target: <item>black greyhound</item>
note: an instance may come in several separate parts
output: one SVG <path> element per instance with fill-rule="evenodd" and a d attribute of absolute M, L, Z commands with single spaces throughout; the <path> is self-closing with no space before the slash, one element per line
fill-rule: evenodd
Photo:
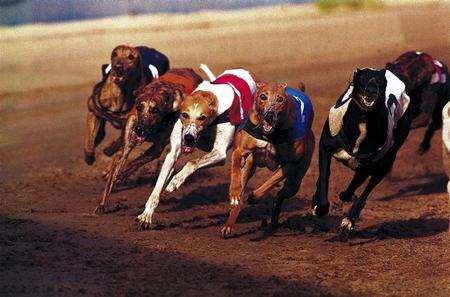
<path fill-rule="evenodd" d="M 405 84 L 389 70 L 365 69 L 355 71 L 353 79 L 346 91 L 332 108 L 322 131 L 319 148 L 319 164 L 320 170 L 312 205 L 315 214 L 319 216 L 325 215 L 329 212 L 328 192 L 331 158 L 334 157 L 355 171 L 354 176 L 347 189 L 340 193 L 339 197 L 341 201 L 346 202 L 353 200 L 355 190 L 364 183 L 366 179 L 370 177 L 367 186 L 358 199 L 354 202 L 347 216 L 342 221 L 340 230 L 346 234 L 354 228 L 355 222 L 363 208 L 369 195 L 374 188 L 390 170 L 395 160 L 398 151 L 408 136 L 413 115 L 413 109 L 409 108 L 410 98 L 405 92 L 406 88 Z"/>

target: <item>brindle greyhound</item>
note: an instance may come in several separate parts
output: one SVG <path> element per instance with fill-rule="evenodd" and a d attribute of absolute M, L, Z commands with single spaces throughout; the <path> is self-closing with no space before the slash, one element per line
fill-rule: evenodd
<path fill-rule="evenodd" d="M 389 171 L 394 163 L 398 151 L 406 139 L 409 133 L 413 109 L 408 107 L 411 100 L 406 93 L 404 83 L 390 71 L 385 69 L 379 70 L 367 68 L 355 71 L 353 79 L 348 89 L 331 109 L 322 131 L 319 148 L 319 177 L 317 181 L 317 188 L 313 197 L 312 206 L 315 214 L 319 216 L 325 215 L 329 212 L 328 187 L 331 158 L 335 158 L 354 170 L 355 174 L 347 189 L 340 193 L 339 199 L 345 203 L 355 198 L 354 192 L 370 177 L 368 184 L 360 196 L 353 204 L 347 216 L 341 222 L 341 234 L 345 240 L 350 231 L 354 229 L 355 222 L 362 210 L 370 193 Z"/>
<path fill-rule="evenodd" d="M 180 69 L 171 69 L 160 77 L 155 79 L 149 84 L 138 91 L 138 95 L 136 100 L 136 104 L 128 118 L 123 133 L 124 145 L 122 149 L 114 156 L 101 199 L 95 211 L 97 213 L 103 213 L 107 211 L 107 199 L 110 194 L 117 179 L 122 180 L 126 178 L 143 165 L 159 157 L 163 150 L 169 141 L 169 136 L 174 124 L 178 118 L 178 112 L 182 99 L 185 94 L 190 94 L 203 79 L 191 69 L 185 68 Z M 127 165 L 123 172 L 122 169 L 129 155 L 134 148 L 145 141 L 150 142 L 152 146 L 140 156 Z"/>
<path fill-rule="evenodd" d="M 111 65 L 107 66 L 103 65 L 102 70 L 103 77 L 101 81 L 94 86 L 93 91 L 87 102 L 88 107 L 87 122 L 87 136 L 84 151 L 85 161 L 88 165 L 92 165 L 95 161 L 95 148 L 101 143 L 105 136 L 105 124 L 108 122 L 118 129 L 123 129 L 129 113 L 134 105 L 135 97 L 133 93 L 140 87 L 144 86 L 154 78 L 165 73 L 169 68 L 169 61 L 167 57 L 154 49 L 142 46 L 137 47 L 133 47 L 125 45 L 119 45 L 111 52 Z M 123 141 L 121 136 L 103 150 L 106 155 L 111 156 L 121 148 Z"/>
<path fill-rule="evenodd" d="M 255 172 L 256 167 L 267 167 L 276 173 L 250 194 L 250 200 L 261 198 L 280 182 L 285 181 L 282 189 L 278 192 L 273 204 L 271 223 L 269 230 L 276 230 L 283 200 L 294 196 L 298 191 L 303 178 L 309 167 L 314 149 L 315 141 L 311 127 L 314 115 L 312 105 L 309 99 L 304 93 L 304 85 L 300 91 L 287 87 L 287 83 L 275 84 L 261 83 L 258 83 L 253 106 L 249 113 L 248 117 L 236 134 L 234 142 L 232 157 L 231 180 L 229 193 L 231 208 L 229 217 L 222 229 L 222 236 L 226 237 L 230 235 L 244 201 L 244 192 L 246 184 Z"/>
<path fill-rule="evenodd" d="M 412 124 L 412 128 L 417 128 L 423 125 L 427 126 L 424 136 L 419 148 L 419 153 L 422 154 L 429 150 L 431 139 L 435 131 L 441 128 L 442 124 L 442 118 L 441 113 L 444 106 L 450 99 L 450 85 L 448 69 L 445 64 L 425 53 L 411 51 L 403 54 L 397 58 L 394 62 L 386 64 L 386 68 L 392 72 L 406 84 L 406 92 L 411 98 L 413 113 L 413 117 L 416 117 Z"/>

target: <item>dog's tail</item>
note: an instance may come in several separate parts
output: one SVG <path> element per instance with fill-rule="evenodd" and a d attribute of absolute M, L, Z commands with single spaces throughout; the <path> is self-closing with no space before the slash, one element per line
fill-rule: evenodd
<path fill-rule="evenodd" d="M 300 91 L 304 92 L 306 91 L 306 87 L 305 83 L 301 82 L 299 82 L 298 87 Z"/>
<path fill-rule="evenodd" d="M 203 64 L 200 64 L 200 68 L 208 77 L 210 81 L 212 81 L 216 80 L 216 77 L 212 72 L 207 65 Z"/>

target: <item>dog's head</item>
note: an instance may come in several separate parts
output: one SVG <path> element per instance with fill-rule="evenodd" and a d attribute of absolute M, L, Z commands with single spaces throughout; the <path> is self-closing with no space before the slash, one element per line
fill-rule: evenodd
<path fill-rule="evenodd" d="M 157 80 L 142 88 L 137 91 L 137 97 L 135 105 L 137 121 L 135 128 L 135 133 L 140 137 L 145 137 L 146 133 L 151 130 L 153 126 L 161 122 L 167 114 L 179 110 L 181 102 L 183 98 L 183 94 L 180 88 L 171 83 L 166 82 L 162 80 Z"/>
<path fill-rule="evenodd" d="M 119 45 L 112 51 L 111 56 L 111 74 L 114 82 L 119 85 L 123 85 L 130 81 L 133 77 L 137 77 L 140 72 L 140 60 L 141 60 L 139 51 L 135 48 L 130 46 L 124 45 Z"/>
<path fill-rule="evenodd" d="M 364 111 L 369 111 L 373 109 L 377 104 L 381 100 L 383 100 L 387 83 L 385 78 L 384 71 L 375 69 L 367 68 L 362 69 L 357 69 L 354 73 L 352 82 L 353 88 L 352 97 L 354 101 L 359 108 Z"/>
<path fill-rule="evenodd" d="M 264 82 L 257 82 L 257 89 L 254 102 L 253 109 L 259 121 L 259 124 L 262 128 L 264 134 L 269 135 L 281 124 L 286 117 L 288 106 L 288 97 L 285 92 L 286 83 L 274 83 L 272 84 Z"/>
<path fill-rule="evenodd" d="M 194 149 L 201 134 L 214 120 L 217 116 L 218 105 L 217 98 L 210 92 L 199 90 L 185 97 L 181 104 L 180 114 L 180 118 L 183 127 L 182 136 L 182 147 L 183 151 L 189 153 Z"/>

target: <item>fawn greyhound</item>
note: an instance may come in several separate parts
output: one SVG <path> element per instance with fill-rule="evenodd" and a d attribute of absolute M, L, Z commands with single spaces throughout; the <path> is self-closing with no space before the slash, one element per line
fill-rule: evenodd
<path fill-rule="evenodd" d="M 123 129 L 125 125 L 127 118 L 134 105 L 135 98 L 134 93 L 138 88 L 144 86 L 153 79 L 165 73 L 169 68 L 169 61 L 167 57 L 154 49 L 143 46 L 134 47 L 125 45 L 115 47 L 111 54 L 111 64 L 102 66 L 103 79 L 94 86 L 92 94 L 89 97 L 87 103 L 88 108 L 87 121 L 87 135 L 84 150 L 85 161 L 88 165 L 92 165 L 95 161 L 95 149 L 103 140 L 105 136 L 105 125 L 107 121 L 117 129 Z M 122 137 L 119 137 L 103 150 L 106 155 L 111 156 L 120 149 L 123 143 Z"/>
<path fill-rule="evenodd" d="M 246 184 L 255 172 L 256 167 L 267 167 L 275 172 L 271 177 L 255 190 L 251 192 L 249 199 L 251 201 L 262 197 L 277 184 L 284 181 L 284 185 L 278 193 L 273 205 L 270 229 L 275 230 L 277 226 L 283 200 L 294 196 L 298 191 L 303 178 L 309 167 L 314 149 L 315 141 L 311 127 L 314 115 L 311 102 L 304 92 L 304 85 L 301 86 L 301 91 L 288 87 L 286 83 L 274 84 L 259 82 L 252 108 L 249 112 L 248 116 L 237 132 L 234 143 L 232 157 L 231 180 L 229 193 L 231 210 L 229 217 L 222 229 L 222 236 L 226 237 L 230 235 L 244 201 L 244 192 Z"/>

